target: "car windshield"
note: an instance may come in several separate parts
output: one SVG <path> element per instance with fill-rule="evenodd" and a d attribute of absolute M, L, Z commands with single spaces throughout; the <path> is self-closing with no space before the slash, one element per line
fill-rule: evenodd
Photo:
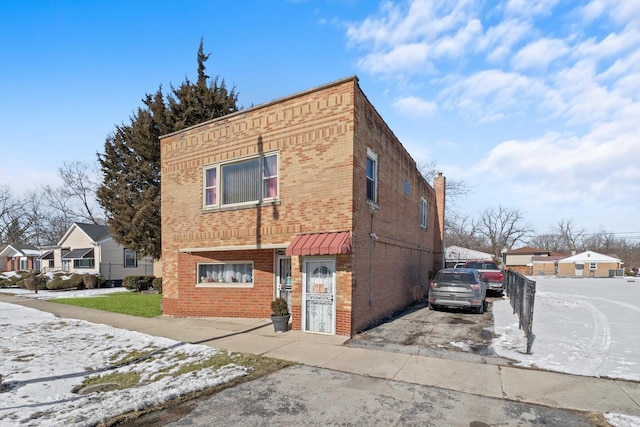
<path fill-rule="evenodd" d="M 457 283 L 464 284 L 475 283 L 474 275 L 470 273 L 457 273 L 450 272 L 446 273 L 439 273 L 434 281 L 436 282 Z"/>
<path fill-rule="evenodd" d="M 482 269 L 489 270 L 498 269 L 495 263 L 491 262 L 471 262 L 467 263 L 466 268 L 478 269 Z"/>

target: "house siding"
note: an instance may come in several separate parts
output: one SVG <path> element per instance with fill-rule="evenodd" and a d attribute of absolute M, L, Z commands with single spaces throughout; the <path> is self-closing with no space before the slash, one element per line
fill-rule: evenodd
<path fill-rule="evenodd" d="M 428 277 L 442 243 L 435 244 L 441 229 L 434 189 L 418 174 L 415 163 L 360 90 L 356 78 L 351 78 L 211 121 L 162 138 L 162 219 L 163 307 L 165 314 L 183 316 L 268 317 L 275 289 L 275 250 L 284 250 L 298 233 L 351 231 L 353 249 L 350 254 L 336 255 L 336 334 L 348 335 L 422 297 L 428 288 Z M 277 202 L 232 209 L 203 209 L 203 170 L 204 166 L 276 151 L 279 157 L 279 194 Z M 254 262 L 254 278 L 251 287 L 197 287 L 197 262 L 250 260 Z M 302 265 L 304 257 L 292 256 L 292 328 L 302 329 Z M 367 147 L 378 155 L 379 209 L 372 214 L 366 201 L 366 169 Z M 429 201 L 428 229 L 420 228 L 420 197 Z M 410 195 L 403 193 L 404 180 L 410 183 Z M 370 238 L 371 226 L 378 240 Z"/>

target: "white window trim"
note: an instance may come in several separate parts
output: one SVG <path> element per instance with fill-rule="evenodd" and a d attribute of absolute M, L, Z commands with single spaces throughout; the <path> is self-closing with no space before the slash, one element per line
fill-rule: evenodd
<path fill-rule="evenodd" d="M 590 262 L 589 269 L 592 270 L 597 270 L 597 262 Z"/>
<path fill-rule="evenodd" d="M 379 171 L 378 173 L 379 166 L 378 155 L 374 152 L 367 146 L 367 160 L 369 159 L 373 160 L 374 164 L 374 168 L 373 172 L 374 176 L 373 178 L 374 184 L 373 194 L 374 198 L 372 200 L 366 196 L 368 202 L 375 204 L 377 207 L 379 197 L 378 192 L 378 187 Z M 365 176 L 368 181 L 368 177 L 366 174 L 366 163 L 365 166 Z M 365 190 L 366 193 L 366 187 Z"/>
<path fill-rule="evenodd" d="M 239 260 L 234 261 L 214 262 L 200 262 L 196 264 L 196 288 L 254 288 L 254 273 L 255 275 L 254 263 L 253 261 Z M 201 282 L 197 276 L 200 271 L 200 266 L 205 265 L 227 265 L 230 264 L 247 264 L 251 266 L 252 278 L 250 282 Z"/>
<path fill-rule="evenodd" d="M 420 210 L 420 216 L 421 228 L 426 229 L 424 230 L 428 229 L 428 201 L 423 197 L 421 197 Z"/>
<path fill-rule="evenodd" d="M 261 155 L 254 155 L 241 157 L 222 162 L 212 164 L 204 165 L 202 173 L 202 209 L 207 210 L 231 207 L 254 206 L 266 201 L 269 202 L 279 200 L 280 194 L 280 166 L 279 151 L 264 153 Z M 262 195 L 261 200 L 229 204 L 222 204 L 221 200 L 223 196 L 221 188 L 222 170 L 223 166 L 250 160 L 262 157 L 263 158 L 272 156 L 276 156 L 278 168 L 276 177 L 277 181 L 278 195 L 275 197 L 265 197 Z M 206 177 L 207 171 L 216 167 L 216 203 L 211 205 L 207 205 L 206 194 Z M 263 163 L 260 164 L 261 178 L 260 186 L 262 194 L 264 191 L 264 186 L 265 178 L 263 174 Z"/>

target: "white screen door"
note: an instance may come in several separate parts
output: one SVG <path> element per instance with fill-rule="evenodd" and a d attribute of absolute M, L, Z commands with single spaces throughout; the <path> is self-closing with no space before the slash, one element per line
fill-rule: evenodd
<path fill-rule="evenodd" d="M 335 306 L 334 302 L 335 288 L 335 259 L 305 259 L 303 265 L 304 270 L 303 275 L 304 280 L 303 287 L 303 313 L 305 317 L 303 321 L 305 331 L 335 334 Z"/>

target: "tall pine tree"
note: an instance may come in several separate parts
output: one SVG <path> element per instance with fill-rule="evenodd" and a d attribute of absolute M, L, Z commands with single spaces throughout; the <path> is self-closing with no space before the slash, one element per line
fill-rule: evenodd
<path fill-rule="evenodd" d="M 203 53 L 203 43 L 201 39 L 198 54 L 198 81 L 194 84 L 187 79 L 177 89 L 172 87 L 170 96 L 164 97 L 161 86 L 155 94 L 146 94 L 143 104 L 130 119 L 130 123 L 117 126 L 114 132 L 106 138 L 104 154 L 97 154 L 104 180 L 97 191 L 98 201 L 106 212 L 114 239 L 126 247 L 135 251 L 141 256 L 149 256 L 160 260 L 161 252 L 160 179 L 160 136 L 218 117 L 238 111 L 235 87 L 228 91 L 223 80 L 219 83 L 218 76 L 209 84 L 205 64 L 209 57 Z"/>

